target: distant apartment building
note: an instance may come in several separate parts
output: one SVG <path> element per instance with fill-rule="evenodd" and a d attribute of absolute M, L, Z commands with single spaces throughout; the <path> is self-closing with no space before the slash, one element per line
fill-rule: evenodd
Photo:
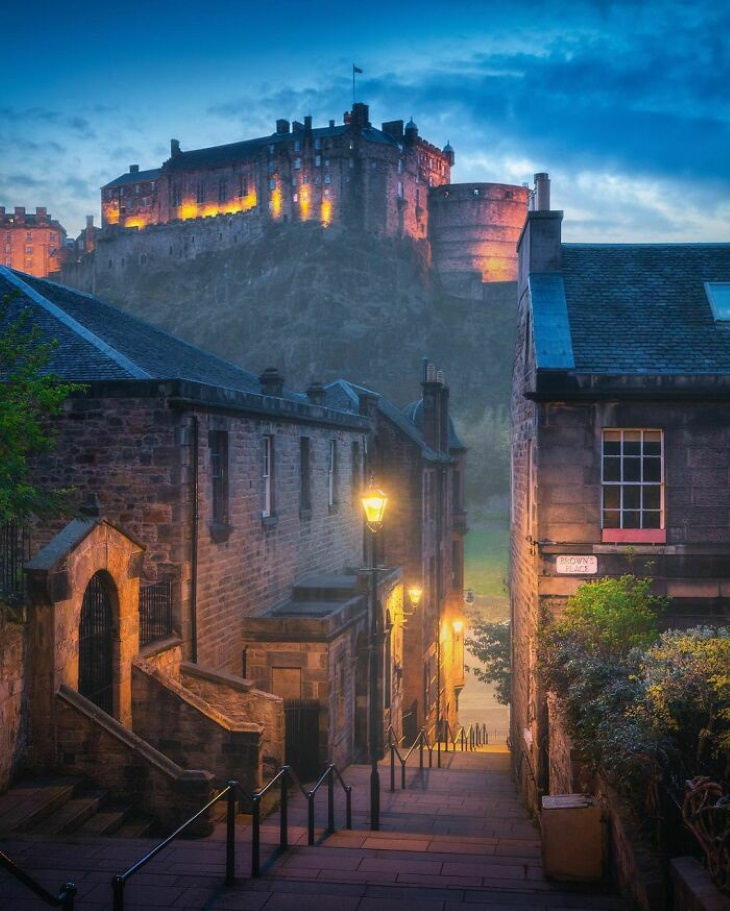
<path fill-rule="evenodd" d="M 39 277 L 44 277 L 60 271 L 65 253 L 66 231 L 60 223 L 49 215 L 45 207 L 37 207 L 35 213 L 26 212 L 25 207 L 15 207 L 12 213 L 6 211 L 5 207 L 0 206 L 0 263 L 8 267 Z"/>

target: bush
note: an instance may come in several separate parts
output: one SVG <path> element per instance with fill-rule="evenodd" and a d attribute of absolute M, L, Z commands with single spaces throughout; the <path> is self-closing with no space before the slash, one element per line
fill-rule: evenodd
<path fill-rule="evenodd" d="M 603 579 L 583 585 L 569 601 L 565 611 L 542 636 L 539 665 L 543 683 L 561 697 L 569 733 L 578 748 L 640 812 L 660 777 L 665 776 L 677 783 L 702 773 L 720 780 L 730 772 L 730 630 L 704 628 L 658 633 L 658 619 L 667 602 L 650 593 L 650 581 L 627 575 L 617 579 Z"/>

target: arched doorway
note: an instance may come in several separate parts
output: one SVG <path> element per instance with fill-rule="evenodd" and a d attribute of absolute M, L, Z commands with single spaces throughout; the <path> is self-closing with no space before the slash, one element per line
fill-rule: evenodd
<path fill-rule="evenodd" d="M 109 714 L 114 714 L 113 682 L 114 678 L 113 663 L 113 629 L 114 585 L 107 572 L 99 571 L 92 576 L 85 591 L 82 606 L 79 633 L 79 669 L 78 692 Z"/>

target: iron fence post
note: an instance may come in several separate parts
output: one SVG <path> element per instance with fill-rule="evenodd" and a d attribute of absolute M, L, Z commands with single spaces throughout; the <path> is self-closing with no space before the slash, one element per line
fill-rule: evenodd
<path fill-rule="evenodd" d="M 124 911 L 124 894 L 125 880 L 123 876 L 117 874 L 112 878 L 113 902 L 113 911 Z"/>
<path fill-rule="evenodd" d="M 260 795 L 254 794 L 252 798 L 253 809 L 252 810 L 252 846 L 251 869 L 252 877 L 260 877 Z"/>
<path fill-rule="evenodd" d="M 286 771 L 281 777 L 280 802 L 280 846 L 283 850 L 288 847 L 288 793 L 287 780 L 289 771 L 289 767 L 285 766 Z"/>
<path fill-rule="evenodd" d="M 74 899 L 77 892 L 77 886 L 72 882 L 66 882 L 63 886 L 59 894 L 62 911 L 74 911 Z"/>
<path fill-rule="evenodd" d="M 225 882 L 227 886 L 233 885 L 235 878 L 235 829 L 236 795 L 237 781 L 230 779 L 227 783 L 229 790 L 227 797 L 226 822 L 226 871 Z"/>
<path fill-rule="evenodd" d="M 335 831 L 334 806 L 334 786 L 333 767 L 330 765 L 328 780 L 328 832 L 331 833 Z"/>
<path fill-rule="evenodd" d="M 313 791 L 309 791 L 307 794 L 308 808 L 308 843 L 310 846 L 314 845 L 315 822 L 314 805 L 314 799 L 315 795 Z"/>
<path fill-rule="evenodd" d="M 346 786 L 345 790 L 346 796 L 346 828 L 350 831 L 352 828 L 352 819 L 351 796 L 352 789 L 351 786 Z"/>

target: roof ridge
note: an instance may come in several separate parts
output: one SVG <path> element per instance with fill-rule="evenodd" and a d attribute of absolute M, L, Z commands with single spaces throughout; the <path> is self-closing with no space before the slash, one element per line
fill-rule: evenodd
<path fill-rule="evenodd" d="M 153 375 L 140 367 L 97 335 L 84 326 L 58 306 L 50 301 L 23 280 L 11 270 L 4 266 L 0 266 L 0 274 L 24 294 L 65 325 L 94 346 L 100 351 L 114 361 L 123 369 L 129 372 L 134 379 L 151 379 Z"/>

